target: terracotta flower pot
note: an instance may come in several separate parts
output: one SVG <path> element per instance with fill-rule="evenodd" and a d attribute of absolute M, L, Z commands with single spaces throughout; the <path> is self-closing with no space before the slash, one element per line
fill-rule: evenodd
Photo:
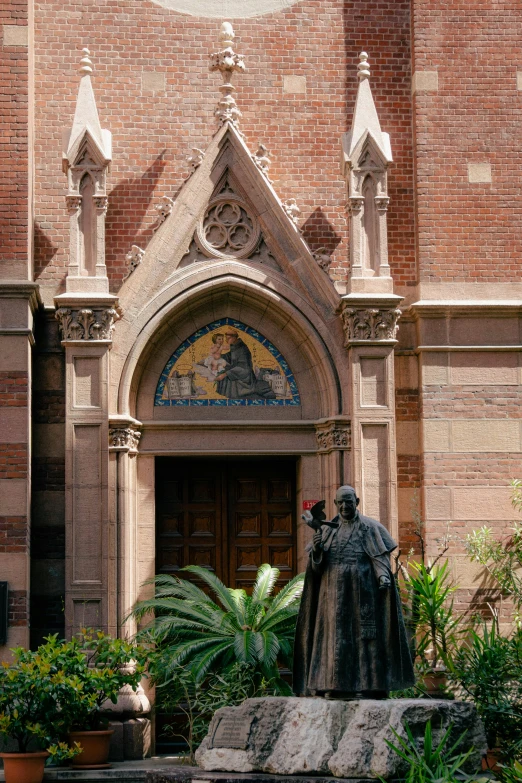
<path fill-rule="evenodd" d="M 445 687 L 447 683 L 447 674 L 445 670 L 433 669 L 425 674 L 423 678 L 424 687 L 427 693 L 432 696 L 437 696 L 444 692 Z"/>
<path fill-rule="evenodd" d="M 104 730 L 100 731 L 74 731 L 69 733 L 69 742 L 72 746 L 76 741 L 82 746 L 82 752 L 73 759 L 71 766 L 74 768 L 106 768 L 112 766 L 107 761 L 109 753 L 110 739 L 115 730 Z"/>
<path fill-rule="evenodd" d="M 482 759 L 482 770 L 495 772 L 499 770 L 498 764 L 500 755 L 500 749 L 496 747 L 494 748 L 488 748 L 487 753 Z"/>
<path fill-rule="evenodd" d="M 3 758 L 5 778 L 6 783 L 41 783 L 43 779 L 45 760 L 51 755 L 46 751 L 22 753 L 0 753 L 0 757 Z"/>

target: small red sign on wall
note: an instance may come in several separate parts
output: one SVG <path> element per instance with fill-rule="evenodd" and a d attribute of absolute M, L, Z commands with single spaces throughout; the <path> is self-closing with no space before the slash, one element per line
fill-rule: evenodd
<path fill-rule="evenodd" d="M 310 510 L 315 504 L 319 502 L 319 500 L 318 500 L 312 499 L 314 500 L 303 500 L 303 502 L 302 506 L 303 510 Z"/>

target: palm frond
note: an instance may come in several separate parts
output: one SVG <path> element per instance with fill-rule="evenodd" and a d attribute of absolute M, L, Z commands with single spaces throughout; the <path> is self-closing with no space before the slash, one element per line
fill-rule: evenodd
<path fill-rule="evenodd" d="M 245 663 L 253 663 L 255 659 L 254 642 L 254 632 L 247 630 L 243 631 L 237 632 L 234 638 L 234 650 L 238 660 Z"/>
<path fill-rule="evenodd" d="M 281 608 L 285 608 L 300 600 L 302 594 L 304 583 L 304 573 L 296 575 L 290 582 L 289 581 L 273 599 L 267 612 L 267 617 L 277 611 Z"/>
<path fill-rule="evenodd" d="M 236 604 L 231 597 L 230 593 L 230 589 L 226 587 L 220 579 L 212 572 L 202 567 L 193 565 L 190 565 L 183 568 L 182 570 L 190 572 L 197 576 L 209 586 L 214 592 L 221 604 L 229 611 L 235 611 Z"/>
<path fill-rule="evenodd" d="M 199 655 L 191 662 L 190 669 L 196 681 L 198 682 L 202 680 L 208 672 L 211 667 L 217 662 L 217 660 L 233 647 L 233 640 L 228 640 L 215 645 L 211 648 L 205 651 L 203 654 Z"/>
<path fill-rule="evenodd" d="M 271 594 L 275 584 L 279 576 L 280 572 L 277 568 L 273 567 L 268 564 L 264 564 L 259 567 L 252 593 L 252 598 L 253 602 L 262 601 L 266 600 Z"/>
<path fill-rule="evenodd" d="M 276 661 L 280 648 L 280 644 L 277 637 L 274 633 L 269 631 L 270 632 L 261 633 L 257 632 L 253 634 L 254 646 L 254 651 L 257 658 L 260 663 L 272 666 Z"/>

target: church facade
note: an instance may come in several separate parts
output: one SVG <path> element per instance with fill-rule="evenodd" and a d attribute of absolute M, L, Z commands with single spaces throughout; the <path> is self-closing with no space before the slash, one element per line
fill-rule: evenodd
<path fill-rule="evenodd" d="M 309 532 L 300 521 L 301 512 L 323 497 L 332 516 L 334 491 L 343 482 L 356 487 L 364 514 L 379 519 L 399 542 L 402 555 L 418 550 L 420 529 L 431 557 L 446 543 L 461 606 L 494 598 L 463 551 L 465 533 L 484 524 L 503 535 L 517 516 L 510 503 L 510 480 L 521 476 L 521 154 L 522 65 L 517 59 L 516 2 L 324 0 L 113 0 L 108 2 L 7 0 L 2 13 L 2 139 L 0 282 L 0 582 L 7 583 L 7 646 L 36 644 L 48 633 L 70 634 L 86 624 L 124 635 L 134 632 L 127 613 L 155 572 L 178 574 L 189 563 L 211 568 L 230 586 L 249 587 L 263 561 L 279 567 L 284 582 L 303 568 Z M 498 598 L 503 622 L 510 613 Z"/>

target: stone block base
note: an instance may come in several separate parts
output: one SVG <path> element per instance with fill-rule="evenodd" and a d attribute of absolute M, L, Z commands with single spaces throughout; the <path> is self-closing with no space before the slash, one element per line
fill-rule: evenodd
<path fill-rule="evenodd" d="M 487 748 L 484 729 L 472 703 L 444 700 L 415 699 L 331 701 L 320 698 L 303 698 L 291 697 L 247 699 L 241 706 L 222 708 L 216 712 L 210 725 L 209 732 L 196 753 L 196 760 L 201 769 L 234 772 L 261 772 L 282 775 L 333 775 L 339 778 L 375 779 L 379 776 L 389 779 L 403 775 L 406 767 L 398 755 L 386 744 L 385 739 L 396 743 L 392 728 L 402 737 L 406 737 L 404 725 L 408 724 L 419 745 L 423 737 L 426 723 L 431 720 L 436 742 L 452 724 L 452 743 L 467 731 L 460 750 L 467 751 L 472 745 L 475 749 L 468 763 L 469 771 L 476 771 Z M 214 736 L 222 717 L 234 718 L 235 726 L 251 726 L 243 748 L 217 747 L 220 731 Z M 241 746 L 241 736 L 237 743 L 232 743 Z"/>
<path fill-rule="evenodd" d="M 151 753 L 151 721 L 147 718 L 142 717 L 123 721 L 110 721 L 109 727 L 114 730 L 111 740 L 109 756 L 109 761 L 116 761 L 139 760 L 150 757 Z"/>

